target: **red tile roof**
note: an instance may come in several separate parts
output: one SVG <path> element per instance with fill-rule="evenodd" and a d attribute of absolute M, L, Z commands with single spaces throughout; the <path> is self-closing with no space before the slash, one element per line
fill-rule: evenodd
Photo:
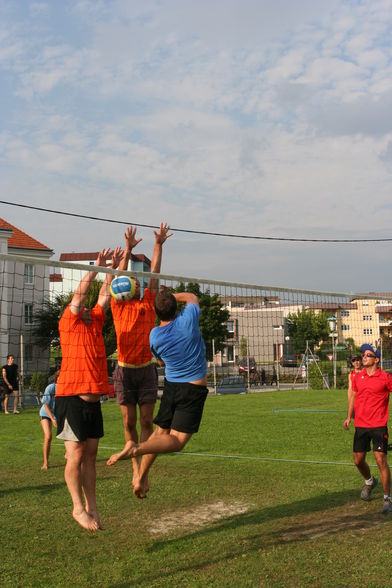
<path fill-rule="evenodd" d="M 43 250 L 48 251 L 52 251 L 50 248 L 40 242 L 6 221 L 0 217 L 0 230 L 5 229 L 12 230 L 13 234 L 8 241 L 8 245 L 10 248 L 25 249 Z"/>
<path fill-rule="evenodd" d="M 75 262 L 80 261 L 94 261 L 97 259 L 99 251 L 95 252 L 82 252 L 62 253 L 60 256 L 59 261 Z M 150 265 L 151 261 L 143 254 L 132 254 L 132 260 L 144 262 Z"/>
<path fill-rule="evenodd" d="M 74 261 L 92 261 L 97 259 L 98 255 L 99 252 L 83 252 L 75 253 L 77 252 L 73 252 L 71 253 L 62 253 L 60 256 L 59 260 L 61 261 L 65 261 L 69 262 Z"/>
<path fill-rule="evenodd" d="M 63 280 L 62 274 L 56 273 L 51 273 L 49 276 L 50 283 L 51 282 L 62 282 Z"/>

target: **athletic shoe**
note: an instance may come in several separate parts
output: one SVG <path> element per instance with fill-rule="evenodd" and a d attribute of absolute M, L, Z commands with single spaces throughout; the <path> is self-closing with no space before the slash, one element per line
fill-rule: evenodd
<path fill-rule="evenodd" d="M 384 514 L 387 514 L 392 512 L 392 503 L 391 498 L 386 498 L 388 499 L 384 499 L 382 511 L 380 511 Z"/>
<path fill-rule="evenodd" d="M 378 484 L 378 480 L 374 477 L 373 476 L 373 481 L 371 485 L 369 485 L 365 484 L 362 489 L 360 497 L 362 500 L 366 501 L 370 500 L 370 497 L 373 490 L 377 485 Z"/>

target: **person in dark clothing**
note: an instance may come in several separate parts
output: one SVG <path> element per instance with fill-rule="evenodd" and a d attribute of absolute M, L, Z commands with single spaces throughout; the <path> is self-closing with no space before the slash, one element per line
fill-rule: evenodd
<path fill-rule="evenodd" d="M 2 367 L 2 376 L 5 386 L 4 411 L 5 414 L 9 414 L 8 408 L 8 404 L 9 396 L 14 392 L 14 397 L 13 414 L 19 414 L 18 408 L 19 390 L 19 382 L 20 378 L 19 374 L 18 367 L 14 362 L 14 357 L 11 353 L 7 357 L 7 364 Z"/>

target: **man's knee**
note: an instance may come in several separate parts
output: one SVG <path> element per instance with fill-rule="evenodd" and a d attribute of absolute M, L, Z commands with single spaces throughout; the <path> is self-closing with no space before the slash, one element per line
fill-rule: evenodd
<path fill-rule="evenodd" d="M 357 466 L 359 466 L 363 465 L 364 462 L 365 464 L 366 458 L 366 453 L 359 452 L 361 453 L 353 453 L 354 464 Z"/>

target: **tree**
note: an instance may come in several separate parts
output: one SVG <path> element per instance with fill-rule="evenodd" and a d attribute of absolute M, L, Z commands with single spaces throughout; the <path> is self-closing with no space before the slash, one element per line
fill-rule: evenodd
<path fill-rule="evenodd" d="M 190 292 L 198 296 L 201 311 L 200 318 L 200 328 L 206 347 L 206 358 L 211 361 L 213 357 L 212 341 L 214 341 L 215 352 L 222 351 L 225 346 L 225 342 L 229 334 L 225 323 L 229 320 L 230 315 L 229 311 L 225 310 L 219 299 L 218 294 L 210 294 L 209 290 L 202 292 L 199 284 L 190 282 L 185 289 L 184 283 L 180 283 L 175 289 L 175 292 Z"/>
<path fill-rule="evenodd" d="M 247 357 L 248 353 L 248 343 L 246 338 L 242 336 L 240 340 L 240 356 L 243 357 Z"/>
<path fill-rule="evenodd" d="M 73 296 L 73 292 L 66 294 L 56 294 L 54 301 L 46 300 L 41 307 L 34 313 L 32 333 L 35 343 L 42 349 L 58 349 L 60 346 L 60 340 L 58 326 L 59 321 L 64 310 L 71 300 Z M 107 356 L 111 355 L 116 349 L 116 337 L 110 305 L 106 312 L 106 318 L 103 329 L 103 334 Z M 91 285 L 85 303 L 86 308 L 92 308 L 97 303 L 99 291 L 102 285 L 101 281 L 94 281 Z"/>
<path fill-rule="evenodd" d="M 288 330 L 295 353 L 304 353 L 306 348 L 306 342 L 308 341 L 310 347 L 313 351 L 314 346 L 324 340 L 328 339 L 329 334 L 328 315 L 324 312 L 316 313 L 312 310 L 304 309 L 299 311 L 295 314 L 291 312 L 288 316 Z"/>

